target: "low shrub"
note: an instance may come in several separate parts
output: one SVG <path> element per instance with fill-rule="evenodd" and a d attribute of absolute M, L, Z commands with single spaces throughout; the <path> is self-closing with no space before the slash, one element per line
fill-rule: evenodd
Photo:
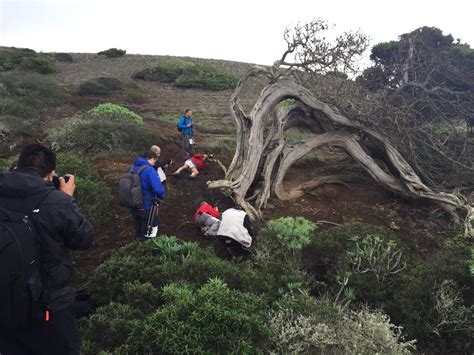
<path fill-rule="evenodd" d="M 98 77 L 100 78 L 95 78 L 87 81 L 83 83 L 77 88 L 76 93 L 79 95 L 105 95 L 117 91 L 121 90 L 122 86 L 122 82 L 119 79 L 106 77 Z"/>
<path fill-rule="evenodd" d="M 195 65 L 194 63 L 175 58 L 174 59 L 170 59 L 159 64 L 152 68 L 147 68 L 139 71 L 135 73 L 132 77 L 134 79 L 140 79 L 146 81 L 173 82 L 188 68 L 192 67 Z"/>
<path fill-rule="evenodd" d="M 139 79 L 147 81 L 174 82 L 178 87 L 189 88 L 199 88 L 209 90 L 219 90 L 234 89 L 239 79 L 233 75 L 221 72 L 210 66 L 197 65 L 193 63 L 178 59 L 170 59 L 151 68 L 147 68 L 139 71 L 132 76 L 135 79 Z"/>
<path fill-rule="evenodd" d="M 140 104 L 145 102 L 146 101 L 145 97 L 143 93 L 140 89 L 136 88 L 126 88 L 123 93 L 125 100 L 130 103 Z"/>
<path fill-rule="evenodd" d="M 92 167 L 90 162 L 83 158 L 70 154 L 58 154 L 56 171 L 59 175 L 70 174 L 75 175 L 75 183 L 76 187 L 74 195 L 76 201 L 86 215 L 94 222 L 102 222 L 109 214 L 109 202 L 111 190 L 95 171 Z"/>
<path fill-rule="evenodd" d="M 207 66 L 199 66 L 197 65 L 187 69 L 176 79 L 176 86 L 184 88 L 197 88 L 216 91 L 230 89 L 234 89 L 238 82 L 238 78 L 233 75 L 217 71 L 215 68 Z"/>
<path fill-rule="evenodd" d="M 66 53 L 54 53 L 53 56 L 54 59 L 60 62 L 72 62 L 74 61 L 72 56 L 70 54 Z"/>
<path fill-rule="evenodd" d="M 269 335 L 266 310 L 263 299 L 257 295 L 238 291 L 230 289 L 223 281 L 217 278 L 213 278 L 196 290 L 188 286 L 174 283 L 166 285 L 163 289 L 164 305 L 144 320 L 142 327 L 135 329 L 129 339 L 127 349 L 133 353 L 153 353 L 157 351 L 170 354 L 187 353 L 223 353 L 246 354 L 263 352 Z"/>
<path fill-rule="evenodd" d="M 38 74 L 27 73 L 23 72 L 17 72 L 14 74 L 10 74 L 0 76 L 0 124 L 2 127 L 1 139 L 5 142 L 14 143 L 21 139 L 22 135 L 33 135 L 37 133 L 38 127 L 38 122 L 41 118 L 41 112 L 48 107 L 61 105 L 68 101 L 68 96 L 62 87 L 58 85 L 53 81 Z"/>
<path fill-rule="evenodd" d="M 299 353 L 372 354 L 411 354 L 415 349 L 415 341 L 405 341 L 402 335 L 402 328 L 391 324 L 389 318 L 380 311 L 373 311 L 366 309 L 355 311 L 347 310 L 324 300 L 318 300 L 303 296 L 296 299 L 281 302 L 276 310 L 272 311 L 269 323 L 272 334 L 273 352 L 284 354 L 288 353 L 295 354 Z"/>
<path fill-rule="evenodd" d="M 73 151 L 78 154 L 95 155 L 109 152 L 126 153 L 137 150 L 142 151 L 143 146 L 151 146 L 157 137 L 146 131 L 140 126 L 127 120 L 106 120 L 87 113 L 84 118 L 80 117 L 74 117 L 70 119 L 63 125 L 59 127 L 55 127 L 48 136 L 47 140 L 53 149 L 57 151 Z"/>
<path fill-rule="evenodd" d="M 144 316 L 141 312 L 132 306 L 118 303 L 112 303 L 98 308 L 95 313 L 88 318 L 80 321 L 80 325 L 83 341 L 81 350 L 81 354 L 98 354 L 102 351 L 112 351 L 116 348 L 125 343 L 134 329 L 138 327 Z"/>
<path fill-rule="evenodd" d="M 40 55 L 36 55 L 32 56 L 24 57 L 20 65 L 21 69 L 31 70 L 37 72 L 41 74 L 47 74 L 52 73 L 56 71 L 56 67 L 53 61 L 48 56 Z"/>
<path fill-rule="evenodd" d="M 109 103 L 105 103 L 97 106 L 88 111 L 88 113 L 93 119 L 102 121 L 115 122 L 120 122 L 131 123 L 140 126 L 142 126 L 144 122 L 142 117 L 134 112 L 124 107 L 115 104 Z"/>
<path fill-rule="evenodd" d="M 123 50 L 115 48 L 111 48 L 106 50 L 96 53 L 101 56 L 105 56 L 107 58 L 117 58 L 123 56 L 126 52 L 126 50 Z"/>
<path fill-rule="evenodd" d="M 24 48 L 24 49 L 20 48 L 10 47 L 0 47 L 0 71 L 9 71 L 14 69 L 20 65 L 24 59 L 33 56 L 37 53 L 33 50 Z"/>

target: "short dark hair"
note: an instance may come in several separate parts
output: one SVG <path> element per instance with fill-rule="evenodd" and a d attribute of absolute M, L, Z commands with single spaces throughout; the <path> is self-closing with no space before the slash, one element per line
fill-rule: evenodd
<path fill-rule="evenodd" d="M 20 154 L 18 161 L 18 168 L 30 168 L 36 170 L 43 178 L 56 169 L 56 154 L 51 150 L 45 146 L 38 144 L 30 144 L 23 148 Z"/>
<path fill-rule="evenodd" d="M 186 109 L 184 114 L 186 115 L 188 112 L 193 111 L 190 109 Z"/>
<path fill-rule="evenodd" d="M 148 160 L 153 159 L 158 159 L 158 156 L 155 152 L 150 150 L 150 151 L 145 152 L 143 155 L 144 158 Z"/>

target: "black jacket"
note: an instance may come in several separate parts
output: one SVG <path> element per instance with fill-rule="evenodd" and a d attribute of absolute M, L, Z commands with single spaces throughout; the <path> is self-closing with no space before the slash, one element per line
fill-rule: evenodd
<path fill-rule="evenodd" d="M 61 191 L 55 189 L 52 183 L 47 182 L 32 170 L 20 168 L 14 171 L 0 173 L 0 206 L 9 209 L 29 213 L 42 200 L 37 213 L 31 214 L 40 238 L 40 244 L 42 272 L 46 280 L 51 309 L 57 311 L 73 305 L 73 291 L 69 285 L 72 274 L 72 263 L 68 249 L 75 250 L 81 250 L 89 248 L 93 241 L 93 228 L 90 222 L 81 212 L 71 197 Z"/>

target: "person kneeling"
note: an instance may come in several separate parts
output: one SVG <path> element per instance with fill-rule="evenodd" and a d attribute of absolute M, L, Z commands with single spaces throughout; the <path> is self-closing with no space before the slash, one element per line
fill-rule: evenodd
<path fill-rule="evenodd" d="M 223 243 L 229 255 L 236 258 L 251 254 L 249 249 L 256 238 L 253 231 L 249 216 L 247 214 L 239 205 L 225 210 L 222 215 L 222 220 L 217 231 L 217 240 Z"/>

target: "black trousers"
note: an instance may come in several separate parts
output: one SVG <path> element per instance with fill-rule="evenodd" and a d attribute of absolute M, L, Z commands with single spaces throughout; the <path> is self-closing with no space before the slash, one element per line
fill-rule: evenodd
<path fill-rule="evenodd" d="M 12 330 L 0 329 L 0 355 L 80 355 L 80 337 L 75 316 L 74 308 L 72 306 L 67 309 L 51 313 L 51 317 L 49 321 L 26 328 Z"/>
<path fill-rule="evenodd" d="M 146 237 L 147 232 L 147 226 L 150 213 L 151 210 L 137 209 L 131 209 L 131 214 L 134 222 L 135 234 L 135 240 L 140 241 L 144 241 Z M 158 209 L 157 208 L 152 220 L 151 227 L 155 227 L 159 225 Z"/>

